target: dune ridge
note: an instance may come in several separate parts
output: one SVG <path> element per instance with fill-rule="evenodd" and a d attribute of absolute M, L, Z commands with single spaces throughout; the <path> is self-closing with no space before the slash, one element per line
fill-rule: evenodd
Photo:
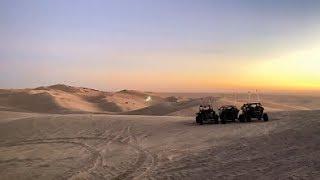
<path fill-rule="evenodd" d="M 248 101 L 245 94 L 239 94 L 236 101 L 232 94 L 223 94 L 215 93 L 196 96 L 183 94 L 167 94 L 151 92 L 144 92 L 133 90 L 124 90 L 116 92 L 108 92 L 82 87 L 75 87 L 62 84 L 58 84 L 50 86 L 43 86 L 35 88 L 21 89 L 0 89 L 0 110 L 45 113 L 65 114 L 72 113 L 93 113 L 116 114 L 139 115 L 177 116 L 193 116 L 198 110 L 200 104 L 212 103 L 213 107 L 217 109 L 221 106 L 231 104 L 240 107 L 244 103 Z M 320 97 L 306 96 L 280 95 L 263 95 L 260 99 L 267 111 L 308 110 L 313 110 L 320 109 Z"/>
<path fill-rule="evenodd" d="M 131 111 L 143 108 L 166 101 L 165 98 L 149 93 L 130 90 L 125 90 L 117 92 L 106 92 L 88 88 L 68 86 L 61 84 L 39 87 L 32 89 L 4 89 L 0 90 L 0 108 L 4 110 L 23 111 L 46 113 L 109 113 L 111 114 L 120 112 Z M 148 96 L 152 97 L 152 102 L 145 102 Z"/>

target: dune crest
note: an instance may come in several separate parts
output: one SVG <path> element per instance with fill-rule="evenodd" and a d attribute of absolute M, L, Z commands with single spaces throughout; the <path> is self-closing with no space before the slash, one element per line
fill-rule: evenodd
<path fill-rule="evenodd" d="M 62 84 L 55 85 L 38 87 L 33 89 L 4 89 L 0 91 L 0 108 L 4 110 L 25 111 L 47 113 L 84 113 L 88 112 L 93 113 L 108 113 L 112 114 L 122 112 L 131 111 L 143 108 L 166 101 L 166 99 L 151 93 L 147 93 L 131 90 L 125 90 L 117 92 L 106 92 L 88 88 L 70 86 Z M 146 102 L 146 97 L 152 97 L 152 102 Z"/>
<path fill-rule="evenodd" d="M 124 90 L 116 92 L 109 92 L 101 91 L 89 88 L 68 86 L 63 84 L 55 84 L 57 85 L 39 87 L 32 89 L 0 89 L 0 110 L 21 111 L 29 112 L 66 114 L 71 113 L 94 113 L 117 114 L 145 115 L 174 116 L 193 116 L 198 110 L 199 104 L 208 103 L 211 98 L 214 108 L 217 109 L 223 105 L 232 104 L 240 107 L 243 103 L 247 102 L 247 94 L 239 94 L 236 101 L 232 94 L 211 94 L 211 96 L 200 94 L 196 96 L 188 96 L 183 93 L 179 94 L 144 92 L 133 90 Z M 320 97 L 283 95 L 263 95 L 261 100 L 267 111 L 280 111 L 311 110 L 320 109 Z"/>

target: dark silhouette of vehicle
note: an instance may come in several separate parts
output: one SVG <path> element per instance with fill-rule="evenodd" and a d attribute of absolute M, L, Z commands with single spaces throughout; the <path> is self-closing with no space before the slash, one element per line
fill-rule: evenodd
<path fill-rule="evenodd" d="M 269 119 L 267 114 L 265 112 L 264 114 L 264 109 L 261 103 L 245 103 L 241 108 L 242 112 L 239 116 L 239 121 L 242 122 L 251 122 L 252 117 L 253 118 L 257 118 L 259 120 L 263 119 L 264 121 L 268 121 Z"/>
<path fill-rule="evenodd" d="M 219 123 L 219 117 L 213 109 L 213 107 L 209 105 L 205 106 L 200 105 L 202 106 L 199 107 L 199 111 L 200 112 L 196 113 L 196 123 L 201 125 L 205 123 Z"/>
<path fill-rule="evenodd" d="M 238 117 L 239 110 L 236 106 L 230 105 L 224 105 L 226 106 L 221 106 L 219 109 L 219 113 L 220 121 L 223 125 L 224 124 L 228 121 L 230 121 L 235 122 Z"/>

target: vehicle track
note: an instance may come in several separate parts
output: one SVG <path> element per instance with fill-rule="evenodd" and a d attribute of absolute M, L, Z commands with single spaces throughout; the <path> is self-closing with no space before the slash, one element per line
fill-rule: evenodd
<path fill-rule="evenodd" d="M 82 167 L 78 169 L 72 169 L 66 172 L 60 177 L 63 179 L 71 179 L 80 173 L 84 173 L 86 172 L 91 175 L 96 179 L 104 179 L 108 176 L 104 173 L 106 172 L 114 177 L 111 179 L 131 179 L 135 177 L 146 173 L 155 163 L 155 159 L 153 155 L 139 146 L 138 144 L 134 144 L 130 143 L 127 139 L 133 139 L 134 143 L 138 143 L 135 136 L 132 135 L 129 131 L 127 132 L 123 131 L 120 135 L 111 135 L 108 137 L 61 137 L 55 138 L 37 139 L 33 139 L 6 143 L 0 144 L 0 147 L 9 147 L 30 145 L 37 144 L 71 144 L 82 147 L 89 151 L 92 155 L 88 162 Z M 134 165 L 127 169 L 123 172 L 114 176 L 110 169 L 102 165 L 102 160 L 103 158 L 101 154 L 95 147 L 88 145 L 82 141 L 103 141 L 107 144 L 108 143 L 117 143 L 123 145 L 128 146 L 136 151 L 138 155 L 137 161 L 134 164 Z M 95 169 L 101 168 L 105 172 L 95 172 Z M 122 133 L 126 133 L 131 134 L 128 136 L 121 136 Z"/>
<path fill-rule="evenodd" d="M 123 137 L 130 139 L 128 140 L 133 142 L 132 143 L 128 143 L 128 145 L 135 149 L 138 153 L 138 158 L 134 165 L 132 166 L 124 172 L 120 174 L 113 178 L 114 179 L 138 179 L 143 177 L 145 178 L 146 177 L 148 172 L 154 168 L 156 166 L 157 160 L 156 155 L 152 154 L 147 150 L 138 145 L 139 143 L 137 137 L 132 134 L 130 125 L 129 127 L 128 125 L 125 132 L 122 133 L 128 134 L 127 135 Z"/>
<path fill-rule="evenodd" d="M 83 171 L 91 168 L 95 161 L 97 161 L 98 158 L 101 158 L 101 154 L 93 148 L 90 146 L 86 145 L 86 144 L 74 141 L 65 141 L 68 140 L 72 140 L 72 138 L 54 138 L 50 139 L 40 139 L 28 140 L 12 143 L 0 144 L 0 147 L 6 147 L 23 146 L 27 145 L 46 144 L 72 144 L 78 146 L 80 146 L 84 148 L 92 154 L 92 156 L 89 160 L 89 163 L 87 163 L 79 169 L 72 169 L 64 173 L 61 177 L 63 179 L 67 179 L 71 177 L 75 174 L 75 171 Z"/>

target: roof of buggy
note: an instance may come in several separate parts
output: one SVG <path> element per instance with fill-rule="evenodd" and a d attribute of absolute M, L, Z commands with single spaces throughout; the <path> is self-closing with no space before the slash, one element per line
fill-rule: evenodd
<path fill-rule="evenodd" d="M 218 109 L 222 109 L 233 108 L 238 108 L 236 106 L 232 105 L 224 105 L 222 106 Z"/>
<path fill-rule="evenodd" d="M 252 105 L 261 105 L 261 103 L 259 102 L 253 102 L 249 103 L 243 104 L 247 106 Z"/>

